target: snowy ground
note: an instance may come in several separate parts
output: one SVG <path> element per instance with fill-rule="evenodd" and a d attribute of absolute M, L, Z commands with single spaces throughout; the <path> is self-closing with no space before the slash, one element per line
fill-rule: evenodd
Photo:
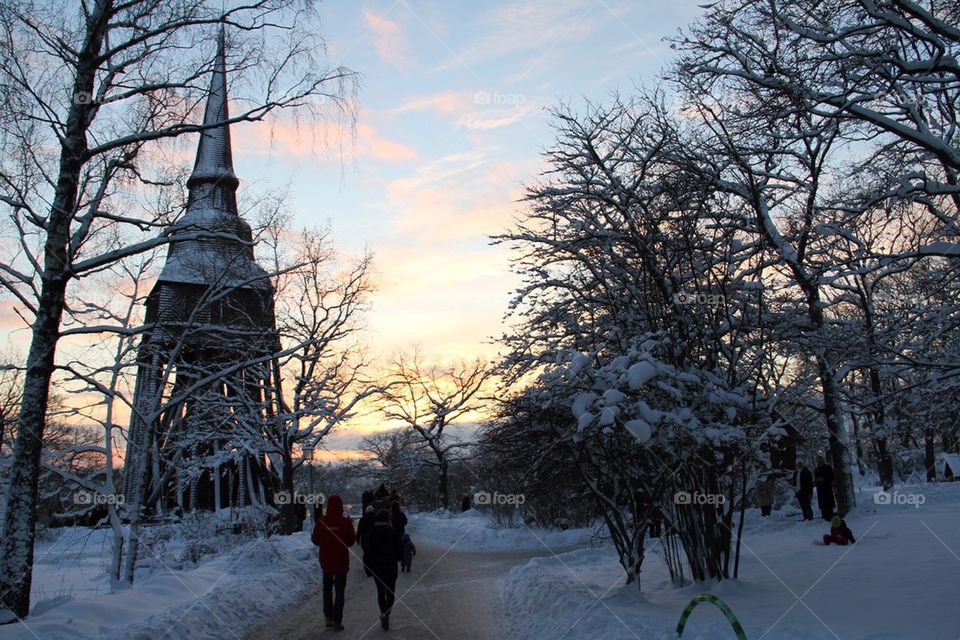
<path fill-rule="evenodd" d="M 892 639 L 957 640 L 960 636 L 960 618 L 956 610 L 960 571 L 960 484 L 896 489 L 903 496 L 924 495 L 924 505 L 874 505 L 872 488 L 861 491 L 858 510 L 847 519 L 859 542 L 848 547 L 814 545 L 814 541 L 829 528 L 821 521 L 801 523 L 793 509 L 785 509 L 762 521 L 756 511 L 748 512 L 740 580 L 674 589 L 653 543 L 644 566 L 642 592 L 623 584 L 623 574 L 611 549 L 584 549 L 532 561 L 511 571 L 505 582 L 504 597 L 510 621 L 520 638 L 644 638 L 673 638 L 680 613 L 692 596 L 708 591 L 725 600 L 739 618 L 751 640 L 765 638 L 789 640 L 836 639 Z M 734 636 L 720 612 L 704 603 L 692 615 L 683 638 L 727 640 Z"/>
<path fill-rule="evenodd" d="M 315 550 L 306 533 L 267 539 L 253 539 L 196 565 L 177 563 L 175 544 L 148 562 L 156 567 L 139 577 L 134 588 L 111 594 L 102 559 L 108 553 L 101 547 L 109 544 L 107 531 L 78 528 L 66 531 L 58 539 L 38 545 L 33 591 L 34 605 L 31 617 L 23 623 L 0 626 L 0 640 L 66 640 L 99 638 L 140 640 L 189 638 L 193 640 L 241 637 L 245 630 L 269 618 L 275 610 L 318 588 L 319 578 Z"/>
<path fill-rule="evenodd" d="M 597 528 L 555 530 L 530 527 L 502 528 L 485 513 L 472 509 L 462 513 L 440 512 L 410 515 L 408 528 L 414 538 L 450 545 L 469 551 L 475 550 L 536 549 L 545 548 L 554 549 L 588 544 L 596 532 Z"/>
<path fill-rule="evenodd" d="M 785 507 L 766 520 L 748 511 L 740 581 L 674 588 L 652 541 L 642 576 L 643 591 L 623 584 L 623 574 L 610 547 L 593 545 L 594 529 L 553 531 L 523 528 L 503 529 L 482 513 L 411 515 L 408 530 L 425 551 L 415 564 L 407 613 L 398 614 L 398 626 L 416 638 L 425 624 L 443 636 L 480 609 L 468 608 L 451 618 L 449 609 L 462 599 L 492 599 L 484 614 L 511 629 L 518 640 L 549 638 L 664 638 L 672 638 L 681 611 L 692 596 L 707 591 L 727 601 L 746 629 L 749 639 L 960 639 L 960 621 L 955 606 L 960 566 L 960 483 L 934 486 L 898 487 L 890 504 L 873 504 L 873 489 L 862 488 L 857 511 L 847 519 L 858 539 L 856 546 L 840 547 L 813 544 L 828 528 L 822 521 L 802 523 L 795 508 Z M 33 614 L 24 624 L 0 626 L 0 640 L 101 638 L 105 639 L 250 638 L 250 629 L 275 629 L 293 611 L 301 612 L 284 637 L 308 637 L 319 588 L 315 552 L 306 534 L 249 540 L 195 564 L 185 560 L 181 540 L 173 539 L 155 548 L 134 588 L 110 595 L 102 558 L 107 557 L 108 532 L 77 528 L 38 545 Z M 693 613 L 684 638 L 726 640 L 734 637 L 725 619 L 707 603 Z M 368 585 L 354 572 L 358 622 L 373 605 Z M 458 631 L 457 638 L 475 637 Z"/>

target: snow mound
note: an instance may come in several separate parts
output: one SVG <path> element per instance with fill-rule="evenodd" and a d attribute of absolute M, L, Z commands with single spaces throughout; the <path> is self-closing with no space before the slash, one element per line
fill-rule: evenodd
<path fill-rule="evenodd" d="M 649 424 L 645 420 L 639 419 L 635 419 L 626 422 L 625 425 L 626 429 L 641 443 L 645 443 L 649 441 L 652 434 L 652 430 Z"/>
<path fill-rule="evenodd" d="M 548 548 L 552 549 L 588 544 L 595 533 L 596 528 L 585 528 L 564 530 L 522 526 L 514 527 L 502 527 L 488 514 L 475 509 L 460 513 L 443 512 L 411 514 L 407 529 L 415 541 L 424 540 L 433 544 L 454 545 L 463 551 L 482 550 L 498 550 Z"/>
<path fill-rule="evenodd" d="M 252 540 L 190 569 L 160 569 L 139 578 L 134 587 L 112 594 L 106 593 L 80 598 L 61 596 L 38 603 L 25 623 L 0 627 L 0 640 L 73 640 L 97 638 L 107 640 L 138 640 L 181 639 L 200 640 L 243 637 L 247 630 L 269 620 L 281 608 L 319 590 L 321 579 L 315 550 L 306 532 L 295 535 Z M 78 537 L 80 532 L 69 532 L 67 536 Z"/>
<path fill-rule="evenodd" d="M 649 362 L 638 362 L 630 367 L 627 373 L 628 382 L 630 389 L 635 391 L 639 389 L 656 376 L 657 372 L 655 366 Z"/>

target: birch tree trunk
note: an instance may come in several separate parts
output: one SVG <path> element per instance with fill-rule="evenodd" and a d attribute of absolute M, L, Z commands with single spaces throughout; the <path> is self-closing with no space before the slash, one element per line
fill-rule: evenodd
<path fill-rule="evenodd" d="M 76 205 L 79 181 L 87 150 L 86 132 L 90 121 L 91 103 L 73 99 L 68 116 L 65 137 L 61 140 L 60 161 L 54 200 L 47 218 L 47 234 L 43 252 L 43 270 L 36 316 L 32 327 L 17 440 L 15 445 L 0 545 L 0 601 L 20 619 L 29 615 L 38 487 L 46 410 L 68 279 L 70 225 Z M 71 96 L 93 95 L 95 75 L 112 4 L 112 0 L 99 0 L 94 6 L 86 26 L 87 30 L 83 48 L 79 51 Z"/>

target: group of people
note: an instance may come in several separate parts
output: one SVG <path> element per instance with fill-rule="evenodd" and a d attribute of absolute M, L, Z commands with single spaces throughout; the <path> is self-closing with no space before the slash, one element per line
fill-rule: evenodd
<path fill-rule="evenodd" d="M 801 508 L 803 520 L 814 520 L 812 501 L 815 489 L 821 518 L 831 523 L 830 533 L 823 535 L 823 545 L 833 544 L 844 545 L 855 543 L 854 535 L 845 522 L 836 512 L 836 500 L 834 491 L 835 481 L 835 474 L 832 466 L 827 463 L 823 457 L 819 457 L 813 473 L 802 461 L 798 463 L 793 482 L 796 492 L 796 496 Z M 768 474 L 759 477 L 755 486 L 756 501 L 761 511 L 762 518 L 770 515 L 774 499 L 775 477 Z"/>
<path fill-rule="evenodd" d="M 344 513 L 342 498 L 337 495 L 329 496 L 325 514 L 316 520 L 312 533 L 312 542 L 317 546 L 323 578 L 323 607 L 326 628 L 342 630 L 346 580 L 350 562 L 350 548 L 356 543 L 362 549 L 362 560 L 365 576 L 374 578 L 376 586 L 381 628 L 389 630 L 389 618 L 395 599 L 396 583 L 400 569 L 409 573 L 416 550 L 406 530 L 407 518 L 402 509 L 400 499 L 396 492 L 389 492 L 382 483 L 377 490 L 364 492 L 362 497 L 363 513 L 355 529 L 351 518 Z"/>
<path fill-rule="evenodd" d="M 820 456 L 813 474 L 804 463 L 798 462 L 795 482 L 796 494 L 803 516 L 803 520 L 813 520 L 812 499 L 815 487 L 819 509 L 822 520 L 831 521 L 835 514 L 836 502 L 834 491 L 835 479 L 834 469 Z"/>
<path fill-rule="evenodd" d="M 820 456 L 813 474 L 803 462 L 798 462 L 793 481 L 797 499 L 801 508 L 803 520 L 813 520 L 812 500 L 815 488 L 821 518 L 831 522 L 836 510 L 836 501 L 834 491 L 835 476 L 833 468 Z M 756 503 L 761 510 L 762 518 L 770 515 L 774 501 L 775 483 L 775 474 L 765 473 L 758 477 L 754 487 Z"/>

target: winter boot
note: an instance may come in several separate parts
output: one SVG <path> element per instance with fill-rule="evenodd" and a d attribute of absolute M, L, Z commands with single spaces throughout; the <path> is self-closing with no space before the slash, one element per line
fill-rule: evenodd
<path fill-rule="evenodd" d="M 334 628 L 335 624 L 332 618 L 328 617 L 325 620 L 325 628 Z"/>
<path fill-rule="evenodd" d="M 389 630 L 389 614 L 381 614 L 380 618 L 381 626 L 384 631 Z"/>

